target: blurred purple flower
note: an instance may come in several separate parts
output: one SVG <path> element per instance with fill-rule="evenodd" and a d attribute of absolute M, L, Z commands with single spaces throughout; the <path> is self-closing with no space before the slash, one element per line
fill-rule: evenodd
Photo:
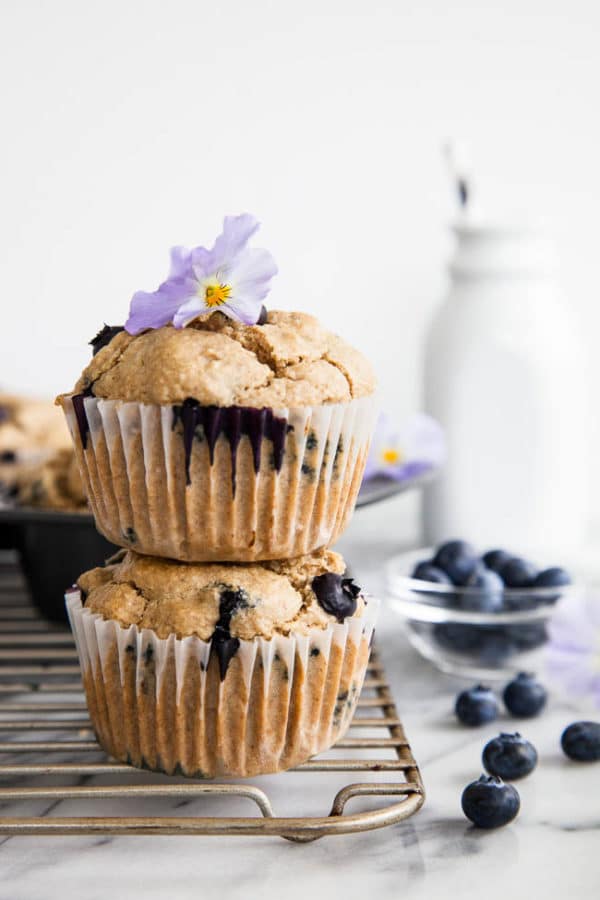
<path fill-rule="evenodd" d="M 549 625 L 550 639 L 547 650 L 547 662 L 549 674 L 566 693 L 580 699 L 590 700 L 600 709 L 600 603 L 598 597 L 584 590 L 577 590 L 565 596 L 557 607 Z"/>
<path fill-rule="evenodd" d="M 175 247 L 171 251 L 171 269 L 168 277 L 154 293 L 138 292 L 132 298 L 129 317 L 124 327 L 129 333 L 136 334 L 148 328 L 159 328 L 171 322 L 178 328 L 183 328 L 198 316 L 218 310 L 234 320 L 250 325 L 258 321 L 263 301 L 270 288 L 270 281 L 278 271 L 271 254 L 266 250 L 250 248 L 246 245 L 259 227 L 258 221 L 249 213 L 235 217 L 225 216 L 222 233 L 218 236 L 212 249 Z"/>
<path fill-rule="evenodd" d="M 410 478 L 441 465 L 445 461 L 446 451 L 444 435 L 440 425 L 432 418 L 424 414 L 418 414 L 412 417 L 401 427 L 395 426 L 385 414 L 381 414 L 377 424 L 365 471 L 365 479 L 383 476 L 399 481 Z"/>

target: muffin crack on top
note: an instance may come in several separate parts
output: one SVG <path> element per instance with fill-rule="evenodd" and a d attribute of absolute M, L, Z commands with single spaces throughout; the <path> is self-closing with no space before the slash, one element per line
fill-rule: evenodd
<path fill-rule="evenodd" d="M 186 329 L 177 329 L 169 325 L 132 335 L 124 331 L 117 333 L 92 359 L 74 388 L 74 394 L 84 393 L 101 398 L 162 404 L 180 403 L 191 397 L 201 405 L 269 407 L 303 406 L 318 403 L 339 403 L 369 395 L 374 391 L 375 381 L 371 366 L 360 353 L 320 325 L 316 319 L 308 314 L 270 310 L 264 324 L 247 326 L 231 320 L 219 312 L 195 320 Z"/>

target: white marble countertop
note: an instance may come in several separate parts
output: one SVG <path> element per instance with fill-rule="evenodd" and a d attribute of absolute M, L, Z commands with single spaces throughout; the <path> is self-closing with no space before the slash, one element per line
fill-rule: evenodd
<path fill-rule="evenodd" d="M 142 897 L 146 900 L 214 898 L 358 898 L 407 898 L 411 900 L 520 898 L 599 898 L 600 892 L 600 765 L 569 764 L 560 751 L 559 738 L 564 726 L 578 717 L 578 710 L 553 698 L 542 717 L 521 724 L 519 729 L 536 745 L 541 759 L 536 772 L 518 785 L 523 808 L 516 822 L 489 834 L 472 829 L 459 810 L 462 788 L 481 773 L 480 754 L 485 741 L 500 730 L 517 730 L 508 719 L 475 731 L 458 726 L 452 714 L 453 699 L 461 683 L 438 674 L 407 645 L 395 616 L 385 609 L 377 637 L 402 719 L 425 782 L 428 797 L 422 810 L 408 821 L 380 831 L 320 840 L 304 846 L 273 838 L 161 837 L 20 837 L 0 839 L 0 900 L 41 900 L 47 898 L 100 900 Z M 359 512 L 340 547 L 365 585 L 374 592 L 381 587 L 383 561 L 408 537 L 405 497 Z M 81 802 L 75 812 L 86 814 Z"/>

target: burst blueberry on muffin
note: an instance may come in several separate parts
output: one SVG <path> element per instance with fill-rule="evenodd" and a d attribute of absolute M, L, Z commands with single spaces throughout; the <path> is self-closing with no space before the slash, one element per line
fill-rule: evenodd
<path fill-rule="evenodd" d="M 250 561 L 297 556 L 335 542 L 350 518 L 363 474 L 373 425 L 375 380 L 370 366 L 363 356 L 306 314 L 264 310 L 262 303 L 276 269 L 268 252 L 246 247 L 258 225 L 251 215 L 225 219 L 224 230 L 212 249 L 173 250 L 171 276 L 154 294 L 135 294 L 125 329 L 104 329 L 95 340 L 95 354 L 71 393 L 58 399 L 66 411 L 88 497 L 99 529 L 110 540 L 144 553 L 190 561 Z"/>
<path fill-rule="evenodd" d="M 141 556 L 129 551 L 114 563 L 82 575 L 66 602 L 79 649 L 89 710 L 100 743 L 114 758 L 160 771 L 198 776 L 232 775 L 245 776 L 284 770 L 331 746 L 348 727 L 365 675 L 376 610 L 375 600 L 366 600 L 358 586 L 344 577 L 345 563 L 339 555 L 325 550 L 298 559 L 258 564 L 187 564 Z"/>

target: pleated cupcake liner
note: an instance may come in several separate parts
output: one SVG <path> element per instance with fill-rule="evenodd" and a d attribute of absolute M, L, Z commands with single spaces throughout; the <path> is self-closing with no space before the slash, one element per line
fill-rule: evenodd
<path fill-rule="evenodd" d="M 362 615 L 324 629 L 313 628 L 309 633 L 241 641 L 224 674 L 212 642 L 193 637 L 160 639 L 153 631 L 106 620 L 83 607 L 80 591 L 72 590 L 66 594 L 67 611 L 78 650 L 89 712 L 99 743 L 111 757 L 141 768 L 196 777 L 253 776 L 286 770 L 331 747 L 349 726 L 363 684 L 379 603 L 370 597 Z"/>
<path fill-rule="evenodd" d="M 362 479 L 377 411 L 373 396 L 339 404 L 267 410 L 155 405 L 79 396 L 65 399 L 64 407 L 87 495 L 99 530 L 111 542 L 143 553 L 187 561 L 247 562 L 298 556 L 334 543 L 349 522 Z"/>

